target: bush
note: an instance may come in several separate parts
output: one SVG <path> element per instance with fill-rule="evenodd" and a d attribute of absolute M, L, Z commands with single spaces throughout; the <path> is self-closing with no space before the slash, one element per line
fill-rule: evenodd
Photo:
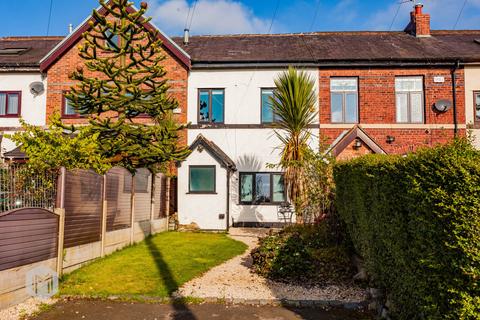
<path fill-rule="evenodd" d="M 313 225 L 297 225 L 289 226 L 277 233 L 273 233 L 261 239 L 259 247 L 252 251 L 253 265 L 255 271 L 260 274 L 271 279 L 288 282 L 296 282 L 300 281 L 305 284 L 337 284 L 352 278 L 353 270 L 348 252 L 343 245 L 337 245 L 334 235 L 330 232 L 326 220 L 321 223 Z"/>
<path fill-rule="evenodd" d="M 364 258 L 365 266 L 375 285 L 386 290 L 388 298 L 393 304 L 392 313 L 397 319 L 480 319 L 480 154 L 465 140 L 459 140 L 447 145 L 431 149 L 426 149 L 407 157 L 373 155 L 337 164 L 334 170 L 334 177 L 336 185 L 336 207 L 340 216 L 344 221 L 349 235 L 357 252 Z"/>

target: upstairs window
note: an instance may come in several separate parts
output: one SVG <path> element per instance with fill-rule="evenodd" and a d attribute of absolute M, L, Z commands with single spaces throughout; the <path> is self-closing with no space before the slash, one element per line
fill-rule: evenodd
<path fill-rule="evenodd" d="M 266 124 L 277 122 L 280 118 L 277 116 L 272 108 L 272 100 L 274 96 L 274 93 L 275 89 L 270 88 L 268 89 L 261 89 L 261 123 Z"/>
<path fill-rule="evenodd" d="M 396 119 L 397 123 L 424 123 L 424 108 L 423 77 L 397 77 L 395 80 L 396 104 Z"/>
<path fill-rule="evenodd" d="M 285 202 L 286 198 L 284 184 L 284 175 L 281 173 L 240 173 L 240 204 L 279 204 Z"/>
<path fill-rule="evenodd" d="M 64 93 L 63 98 L 62 117 L 65 118 L 73 118 L 80 117 L 80 113 L 77 112 L 74 107 L 72 103 L 65 95 L 67 93 Z"/>
<path fill-rule="evenodd" d="M 106 38 L 105 41 L 105 46 L 112 50 L 117 51 L 118 51 L 120 43 L 119 42 L 119 37 L 118 35 L 113 33 L 111 30 L 107 30 L 105 33 Z"/>
<path fill-rule="evenodd" d="M 20 113 L 21 103 L 21 91 L 0 91 L 0 117 L 19 117 Z"/>
<path fill-rule="evenodd" d="M 480 91 L 476 91 L 475 93 L 474 91 L 474 123 L 476 127 L 480 127 Z"/>
<path fill-rule="evenodd" d="M 224 108 L 225 98 L 224 89 L 199 89 L 198 96 L 198 123 L 224 123 Z"/>
<path fill-rule="evenodd" d="M 358 123 L 358 78 L 331 78 L 330 82 L 331 102 L 331 123 Z"/>

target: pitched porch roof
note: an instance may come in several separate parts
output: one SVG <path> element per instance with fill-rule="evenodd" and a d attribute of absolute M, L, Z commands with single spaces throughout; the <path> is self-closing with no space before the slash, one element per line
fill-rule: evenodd
<path fill-rule="evenodd" d="M 370 137 L 359 125 L 356 125 L 350 129 L 343 132 L 335 139 L 328 150 L 332 155 L 336 157 L 341 154 L 350 143 L 355 139 L 359 139 L 367 145 L 374 153 L 379 154 L 387 154 L 387 152 Z"/>
<path fill-rule="evenodd" d="M 227 168 L 228 170 L 237 171 L 235 163 L 228 155 L 224 153 L 222 149 L 212 141 L 207 139 L 201 134 L 199 134 L 193 143 L 189 147 L 192 151 L 200 147 L 201 147 L 208 151 L 221 165 L 223 167 Z"/>

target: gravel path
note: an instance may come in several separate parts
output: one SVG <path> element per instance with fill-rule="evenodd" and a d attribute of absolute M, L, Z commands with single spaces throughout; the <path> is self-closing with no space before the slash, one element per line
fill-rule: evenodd
<path fill-rule="evenodd" d="M 50 305 L 55 303 L 57 301 L 54 299 L 49 299 L 31 298 L 23 302 L 14 306 L 4 309 L 0 310 L 0 320 L 17 320 L 33 314 L 37 312 L 42 304 L 46 304 Z"/>
<path fill-rule="evenodd" d="M 176 293 L 180 296 L 186 296 L 202 298 L 211 298 L 247 300 L 275 300 L 279 299 L 296 300 L 309 300 L 338 301 L 344 303 L 352 303 L 361 302 L 366 299 L 366 291 L 357 287 L 348 287 L 332 286 L 307 288 L 297 285 L 290 285 L 268 280 L 256 274 L 251 271 L 252 260 L 250 256 L 250 251 L 258 244 L 258 237 L 267 233 L 268 229 L 252 229 L 232 228 L 229 235 L 234 239 L 241 241 L 247 244 L 249 248 L 245 253 L 230 260 L 210 270 L 200 277 L 192 280 L 183 285 Z"/>

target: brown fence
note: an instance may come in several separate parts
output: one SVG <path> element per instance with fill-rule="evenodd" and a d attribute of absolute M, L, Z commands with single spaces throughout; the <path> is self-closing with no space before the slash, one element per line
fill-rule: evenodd
<path fill-rule="evenodd" d="M 23 208 L 5 212 L 0 214 L 0 271 L 57 257 L 58 222 L 59 216 L 48 210 L 37 208 Z"/>
<path fill-rule="evenodd" d="M 71 271 L 96 258 L 106 255 L 142 239 L 149 234 L 168 230 L 168 215 L 174 210 L 175 198 L 168 186 L 170 179 L 161 174 L 155 175 L 145 169 L 139 169 L 133 178 L 129 172 L 122 168 L 113 168 L 104 175 L 99 175 L 92 171 L 82 170 L 36 173 L 29 172 L 26 167 L 16 166 L 0 167 L 0 309 L 25 300 L 28 296 L 25 287 L 25 279 L 32 268 L 40 266 L 56 269 L 58 274 Z"/>
<path fill-rule="evenodd" d="M 30 176 L 17 167 L 5 167 L 0 170 L 0 192 L 2 203 L 0 207 L 0 270 L 21 266 L 34 262 L 56 257 L 59 249 L 77 247 L 85 244 L 102 242 L 101 251 L 104 255 L 106 233 L 126 229 L 131 229 L 130 243 L 134 242 L 135 232 L 132 222 L 140 223 L 166 217 L 170 211 L 167 212 L 167 205 L 171 196 L 167 195 L 167 178 L 162 174 L 158 174 L 154 177 L 148 169 L 139 169 L 132 180 L 132 176 L 127 170 L 117 167 L 110 170 L 103 176 L 89 170 L 62 170 L 60 175 L 50 174 Z M 63 241 L 58 242 L 59 234 L 63 235 Z M 132 197 L 135 203 L 132 207 Z"/>
<path fill-rule="evenodd" d="M 64 192 L 65 210 L 65 228 L 64 247 L 66 248 L 97 241 L 100 241 L 101 232 L 102 204 L 103 177 L 91 171 L 83 170 L 76 170 L 74 171 L 67 171 L 66 175 Z"/>
<path fill-rule="evenodd" d="M 159 174 L 155 177 L 155 186 L 153 186 L 153 175 L 148 169 L 140 168 L 133 177 L 125 168 L 115 167 L 108 171 L 106 175 L 102 176 L 92 171 L 83 170 L 67 171 L 64 190 L 65 228 L 65 238 L 64 247 L 68 248 L 101 240 L 103 206 L 106 205 L 106 231 L 112 231 L 130 228 L 132 220 L 132 194 L 134 194 L 133 222 L 142 222 L 167 216 L 166 207 L 167 192 L 165 175 Z M 156 204 L 152 213 L 152 202 Z M 132 184 L 132 177 L 135 182 Z"/>

